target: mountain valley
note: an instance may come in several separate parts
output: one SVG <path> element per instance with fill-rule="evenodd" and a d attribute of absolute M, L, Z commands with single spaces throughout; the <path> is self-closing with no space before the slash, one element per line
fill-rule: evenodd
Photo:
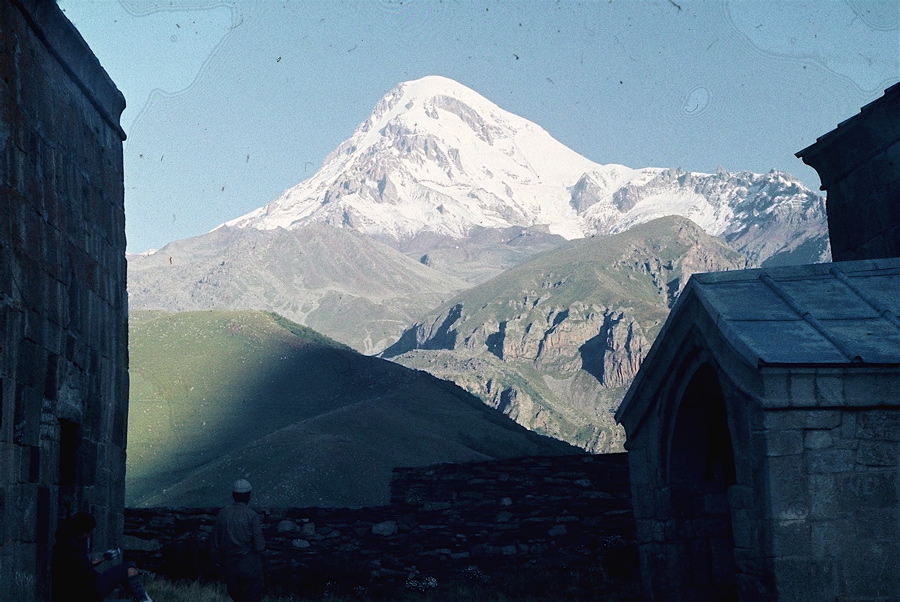
<path fill-rule="evenodd" d="M 824 200 L 787 173 L 716 172 L 708 175 L 671 168 L 636 168 L 592 162 L 559 143 L 537 125 L 505 111 L 464 86 L 439 76 L 402 83 L 383 97 L 367 120 L 325 160 L 320 170 L 267 205 L 225 223 L 205 235 L 174 242 L 155 252 L 129 256 L 129 308 L 138 317 L 146 311 L 169 312 L 174 324 L 180 312 L 258 310 L 276 313 L 366 355 L 376 355 L 452 382 L 532 431 L 547 434 L 592 452 L 621 451 L 622 435 L 611 416 L 691 273 L 766 265 L 819 262 L 830 258 Z M 299 436 L 310 416 L 287 413 L 277 426 L 257 433 L 273 449 Z M 218 460 L 232 466 L 260 458 L 249 440 Z M 207 481 L 216 469 L 212 455 L 179 470 L 182 477 L 205 466 Z M 136 482 L 132 489 L 143 504 L 165 500 Z M 192 499 L 187 483 L 166 485 L 181 499 Z M 348 424 L 356 409 L 342 411 Z"/>

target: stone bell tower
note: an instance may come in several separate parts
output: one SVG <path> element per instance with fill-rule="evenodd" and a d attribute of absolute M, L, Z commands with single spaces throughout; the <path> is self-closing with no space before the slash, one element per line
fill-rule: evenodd
<path fill-rule="evenodd" d="M 75 28 L 52 0 L 10 0 L 0 3 L 0 600 L 43 600 L 49 598 L 49 564 L 54 532 L 60 520 L 77 511 L 91 511 L 97 519 L 94 549 L 116 544 L 123 525 L 125 454 L 128 399 L 127 346 L 127 310 L 122 142 L 125 136 L 118 122 L 125 101 Z"/>

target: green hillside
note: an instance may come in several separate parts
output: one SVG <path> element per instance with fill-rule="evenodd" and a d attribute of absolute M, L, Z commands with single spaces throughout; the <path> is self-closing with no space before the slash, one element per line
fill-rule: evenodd
<path fill-rule="evenodd" d="M 576 450 L 563 443 L 531 433 L 454 385 L 386 361 L 361 355 L 311 330 L 268 312 L 132 312 L 130 323 L 130 370 L 131 382 L 126 499 L 128 505 L 218 505 L 227 500 L 229 482 L 244 475 L 254 481 L 257 504 L 300 506 L 354 506 L 386 503 L 391 467 L 529 455 L 572 453 Z"/>

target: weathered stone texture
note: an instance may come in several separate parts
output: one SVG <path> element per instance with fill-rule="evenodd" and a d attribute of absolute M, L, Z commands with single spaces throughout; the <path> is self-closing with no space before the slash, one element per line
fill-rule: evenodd
<path fill-rule="evenodd" d="M 107 541 L 121 528 L 125 445 L 124 417 L 127 413 L 127 324 L 122 152 L 123 134 L 117 121 L 125 102 L 81 38 L 53 1 L 14 0 L 0 4 L 0 485 L 0 600 L 48 599 L 50 548 L 58 519 L 73 511 L 88 510 L 98 516 L 97 543 Z"/>
<path fill-rule="evenodd" d="M 887 600 L 900 591 L 900 584 L 894 567 L 900 566 L 900 499 L 897 466 L 900 460 L 899 409 L 884 407 L 866 409 L 781 411 L 768 413 L 763 420 L 766 440 L 771 442 L 770 450 L 780 447 L 786 432 L 793 441 L 798 432 L 802 434 L 803 448 L 792 455 L 769 457 L 765 479 L 769 482 L 769 501 L 772 518 L 765 527 L 771 538 L 772 565 L 779 595 L 791 599 L 815 600 L 841 598 Z M 736 534 L 745 528 L 738 525 L 746 518 L 733 512 Z"/>
<path fill-rule="evenodd" d="M 650 600 L 740 599 L 833 600 L 896 600 L 900 586 L 900 446 L 900 410 L 895 383 L 900 373 L 899 365 L 769 366 L 748 374 L 727 350 L 712 352 L 715 343 L 700 339 L 697 331 L 687 330 L 675 345 L 682 357 L 670 356 L 654 391 L 626 413 L 633 503 L 644 590 Z M 715 469 L 729 438 L 716 436 L 712 417 L 719 410 L 726 416 L 716 428 L 729 432 L 734 459 L 734 481 Z M 690 413 L 698 394 L 710 403 L 703 413 Z M 692 328 L 705 323 L 693 317 L 681 323 Z"/>
<path fill-rule="evenodd" d="M 819 138 L 816 143 L 796 154 L 819 173 L 823 190 L 827 191 L 827 211 L 833 261 L 894 257 L 900 256 L 900 144 L 900 86 L 895 85 L 885 91 L 884 96 L 863 108 L 860 113 L 840 124 L 838 128 Z"/>

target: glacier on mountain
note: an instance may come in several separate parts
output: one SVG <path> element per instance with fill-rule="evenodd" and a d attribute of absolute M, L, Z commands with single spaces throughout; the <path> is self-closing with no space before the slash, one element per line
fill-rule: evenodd
<path fill-rule="evenodd" d="M 223 226 L 296 229 L 315 222 L 350 229 L 399 244 L 425 232 L 460 240 L 477 228 L 542 227 L 567 239 L 619 232 L 664 215 L 686 216 L 711 234 L 745 244 L 741 250 L 760 262 L 778 253 L 789 253 L 803 245 L 807 261 L 827 259 L 827 230 L 823 199 L 787 174 L 773 171 L 767 174 L 729 173 L 701 174 L 661 168 L 636 169 L 620 165 L 595 163 L 571 150 L 534 123 L 506 111 L 465 86 L 444 77 L 430 76 L 400 84 L 379 101 L 370 117 L 326 159 L 318 172 L 265 206 L 228 222 Z M 781 241 L 761 243 L 754 231 L 776 224 Z"/>

